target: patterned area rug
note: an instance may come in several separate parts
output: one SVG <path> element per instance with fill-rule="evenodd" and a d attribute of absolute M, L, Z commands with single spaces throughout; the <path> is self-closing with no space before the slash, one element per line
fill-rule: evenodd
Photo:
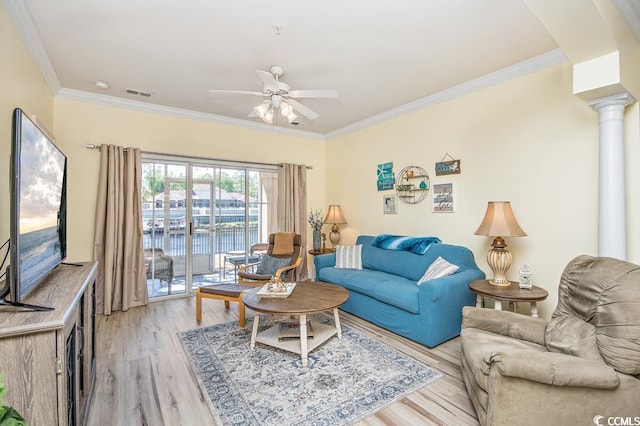
<path fill-rule="evenodd" d="M 236 321 L 178 333 L 187 357 L 203 391 L 208 397 L 212 413 L 217 422 L 224 425 L 348 425 L 379 410 L 386 405 L 439 378 L 439 373 L 353 329 L 342 325 L 342 340 L 335 336 L 310 353 L 308 367 L 301 366 L 300 355 L 257 343 L 254 351 L 249 349 L 252 320 L 242 330 Z M 315 314 L 310 321 L 333 324 L 333 318 Z M 270 326 L 273 316 L 261 317 L 260 331 Z"/>

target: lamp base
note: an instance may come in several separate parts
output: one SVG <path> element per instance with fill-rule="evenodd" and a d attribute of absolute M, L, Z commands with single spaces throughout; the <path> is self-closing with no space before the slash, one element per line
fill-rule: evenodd
<path fill-rule="evenodd" d="M 334 247 L 339 243 L 341 236 L 339 230 L 339 229 L 335 223 L 332 227 L 332 231 L 329 235 L 329 239 Z"/>
<path fill-rule="evenodd" d="M 511 285 L 511 282 L 507 280 L 508 281 L 502 281 L 488 280 L 489 284 L 496 286 L 507 287 Z"/>
<path fill-rule="evenodd" d="M 505 249 L 506 245 L 504 241 L 501 237 L 496 237 L 494 240 L 492 245 L 494 248 L 489 251 L 487 255 L 487 262 L 494 274 L 494 278 L 488 282 L 492 285 L 499 286 L 510 286 L 511 282 L 506 277 L 506 273 L 510 267 L 512 262 L 512 256 L 510 252 Z"/>

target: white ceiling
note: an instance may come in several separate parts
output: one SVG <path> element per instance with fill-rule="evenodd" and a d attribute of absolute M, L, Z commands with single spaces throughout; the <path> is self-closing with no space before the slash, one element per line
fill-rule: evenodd
<path fill-rule="evenodd" d="M 9 12 L 34 55 L 54 93 L 62 96 L 130 106 L 134 105 L 217 121 L 260 128 L 277 129 L 246 116 L 263 98 L 243 95 L 210 95 L 208 89 L 262 90 L 262 84 L 255 73 L 257 69 L 268 70 L 271 64 L 283 65 L 285 72 L 281 80 L 295 89 L 336 89 L 340 99 L 304 99 L 300 101 L 320 114 L 318 119 L 293 127 L 283 119 L 278 122 L 277 131 L 309 132 L 311 136 L 331 137 L 410 110 L 412 106 L 438 101 L 443 95 L 507 71 L 521 68 L 526 72 L 537 65 L 565 60 L 552 37 L 521 0 L 289 0 L 270 1 L 250 0 L 119 0 L 99 1 L 77 0 L 4 0 Z M 126 94 L 125 87 L 153 93 L 151 100 Z M 110 82 L 108 90 L 97 89 L 95 80 Z"/>

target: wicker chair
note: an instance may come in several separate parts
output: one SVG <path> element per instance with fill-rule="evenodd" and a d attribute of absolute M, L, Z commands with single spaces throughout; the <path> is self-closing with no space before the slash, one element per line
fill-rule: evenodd
<path fill-rule="evenodd" d="M 173 258 L 165 254 L 163 250 L 159 248 L 153 248 L 149 249 L 144 249 L 145 266 L 147 279 L 151 279 L 155 283 L 156 278 L 162 284 L 163 281 L 167 283 L 168 289 L 168 294 L 171 294 L 171 284 L 174 276 L 173 263 Z"/>

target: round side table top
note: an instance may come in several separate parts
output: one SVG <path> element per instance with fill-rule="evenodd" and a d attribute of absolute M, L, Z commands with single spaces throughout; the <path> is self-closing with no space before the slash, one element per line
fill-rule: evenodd
<path fill-rule="evenodd" d="M 544 300 L 548 296 L 548 292 L 540 287 L 534 286 L 530 289 L 521 289 L 518 284 L 518 282 L 512 281 L 510 286 L 497 286 L 489 284 L 489 280 L 476 280 L 469 283 L 469 288 L 476 293 L 485 296 L 502 300 L 518 302 L 535 302 Z"/>
<path fill-rule="evenodd" d="M 308 314 L 332 310 L 343 304 L 349 298 L 349 292 L 342 287 L 328 283 L 307 281 L 309 282 L 297 282 L 295 287 L 291 294 L 288 298 L 260 297 L 252 291 L 245 291 L 242 300 L 245 305 L 255 311 L 264 313 L 285 314 Z"/>
<path fill-rule="evenodd" d="M 311 255 L 317 255 L 333 253 L 335 252 L 335 248 L 327 248 L 325 249 L 315 250 L 311 249 L 307 252 Z"/>

